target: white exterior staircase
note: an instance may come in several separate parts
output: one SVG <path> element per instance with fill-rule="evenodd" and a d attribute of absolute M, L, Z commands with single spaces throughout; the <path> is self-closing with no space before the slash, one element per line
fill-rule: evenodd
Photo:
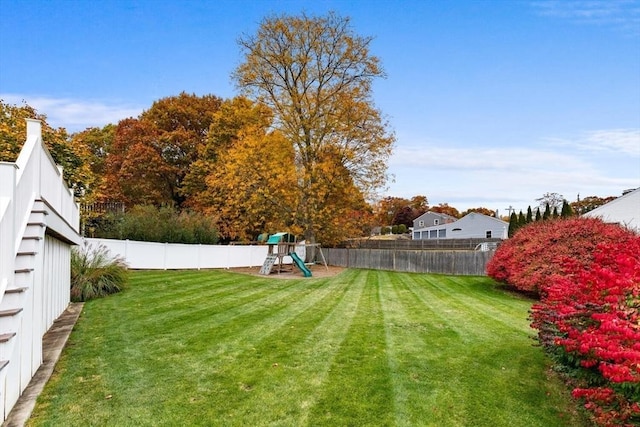
<path fill-rule="evenodd" d="M 42 362 L 42 336 L 69 304 L 70 266 L 70 246 L 80 243 L 79 228 L 79 210 L 72 193 L 63 181 L 61 169 L 56 166 L 42 142 L 40 121 L 27 120 L 27 140 L 16 163 L 0 162 L 0 413 L 4 421 Z"/>

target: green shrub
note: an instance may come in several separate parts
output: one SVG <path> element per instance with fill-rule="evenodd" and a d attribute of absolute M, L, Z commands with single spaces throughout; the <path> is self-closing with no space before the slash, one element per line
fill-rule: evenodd
<path fill-rule="evenodd" d="M 180 212 L 172 207 L 166 206 L 158 208 L 151 205 L 136 205 L 124 213 L 108 214 L 95 223 L 93 237 L 168 243 L 201 244 L 216 244 L 220 240 L 213 219 L 198 213 L 185 211 Z"/>
<path fill-rule="evenodd" d="M 112 256 L 107 248 L 103 245 L 93 246 L 89 244 L 82 248 L 73 248 L 71 252 L 71 300 L 75 302 L 88 300 L 116 293 L 121 291 L 126 283 L 128 274 L 127 265 L 122 258 Z"/>

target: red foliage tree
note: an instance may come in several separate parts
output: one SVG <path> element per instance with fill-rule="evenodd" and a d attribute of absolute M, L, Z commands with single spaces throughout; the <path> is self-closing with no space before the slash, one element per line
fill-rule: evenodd
<path fill-rule="evenodd" d="M 624 243 L 637 237 L 631 232 L 613 224 L 607 224 L 598 219 L 588 218 L 569 218 L 550 221 L 538 221 L 521 228 L 513 237 L 502 243 L 487 266 L 487 274 L 497 281 L 509 284 L 522 291 L 540 293 L 553 278 L 558 276 L 562 277 L 588 267 L 592 263 L 596 246 L 601 243 Z M 566 265 L 567 256 L 572 260 L 570 266 Z"/>
<path fill-rule="evenodd" d="M 448 203 L 441 203 L 437 206 L 431 207 L 430 210 L 434 212 L 446 214 L 452 216 L 456 218 L 460 218 L 460 214 L 458 210 L 454 207 L 448 205 Z"/>

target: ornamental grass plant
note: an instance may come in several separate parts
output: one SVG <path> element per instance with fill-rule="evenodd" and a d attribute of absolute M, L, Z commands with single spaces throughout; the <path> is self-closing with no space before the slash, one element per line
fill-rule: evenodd
<path fill-rule="evenodd" d="M 72 249 L 71 254 L 71 300 L 75 302 L 84 301 L 120 292 L 126 284 L 128 275 L 127 265 L 123 258 L 116 256 L 112 256 L 108 249 L 103 245 L 95 245 L 87 244 L 82 247 Z"/>

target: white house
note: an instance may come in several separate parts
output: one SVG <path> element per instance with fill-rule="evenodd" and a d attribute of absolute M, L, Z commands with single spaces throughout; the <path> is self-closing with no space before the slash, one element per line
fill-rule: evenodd
<path fill-rule="evenodd" d="M 584 214 L 585 217 L 600 218 L 605 222 L 618 224 L 634 231 L 640 234 L 640 187 L 628 192 L 608 203 L 607 203 Z"/>
<path fill-rule="evenodd" d="M 0 162 L 0 413 L 4 421 L 42 362 L 42 339 L 44 334 L 65 310 L 70 303 L 70 247 L 81 242 L 79 234 L 79 208 L 63 179 L 62 170 L 54 162 L 42 142 L 40 121 L 27 120 L 27 139 L 16 162 Z"/>
<path fill-rule="evenodd" d="M 427 227 L 440 225 L 453 222 L 457 220 L 457 218 L 447 214 L 429 211 L 428 211 L 413 220 L 413 228 L 414 230 L 426 228 Z"/>
<path fill-rule="evenodd" d="M 413 240 L 430 239 L 446 239 L 481 238 L 495 238 L 506 239 L 508 236 L 508 223 L 497 218 L 473 212 L 462 218 L 455 221 L 442 224 L 438 224 L 413 229 Z"/>

